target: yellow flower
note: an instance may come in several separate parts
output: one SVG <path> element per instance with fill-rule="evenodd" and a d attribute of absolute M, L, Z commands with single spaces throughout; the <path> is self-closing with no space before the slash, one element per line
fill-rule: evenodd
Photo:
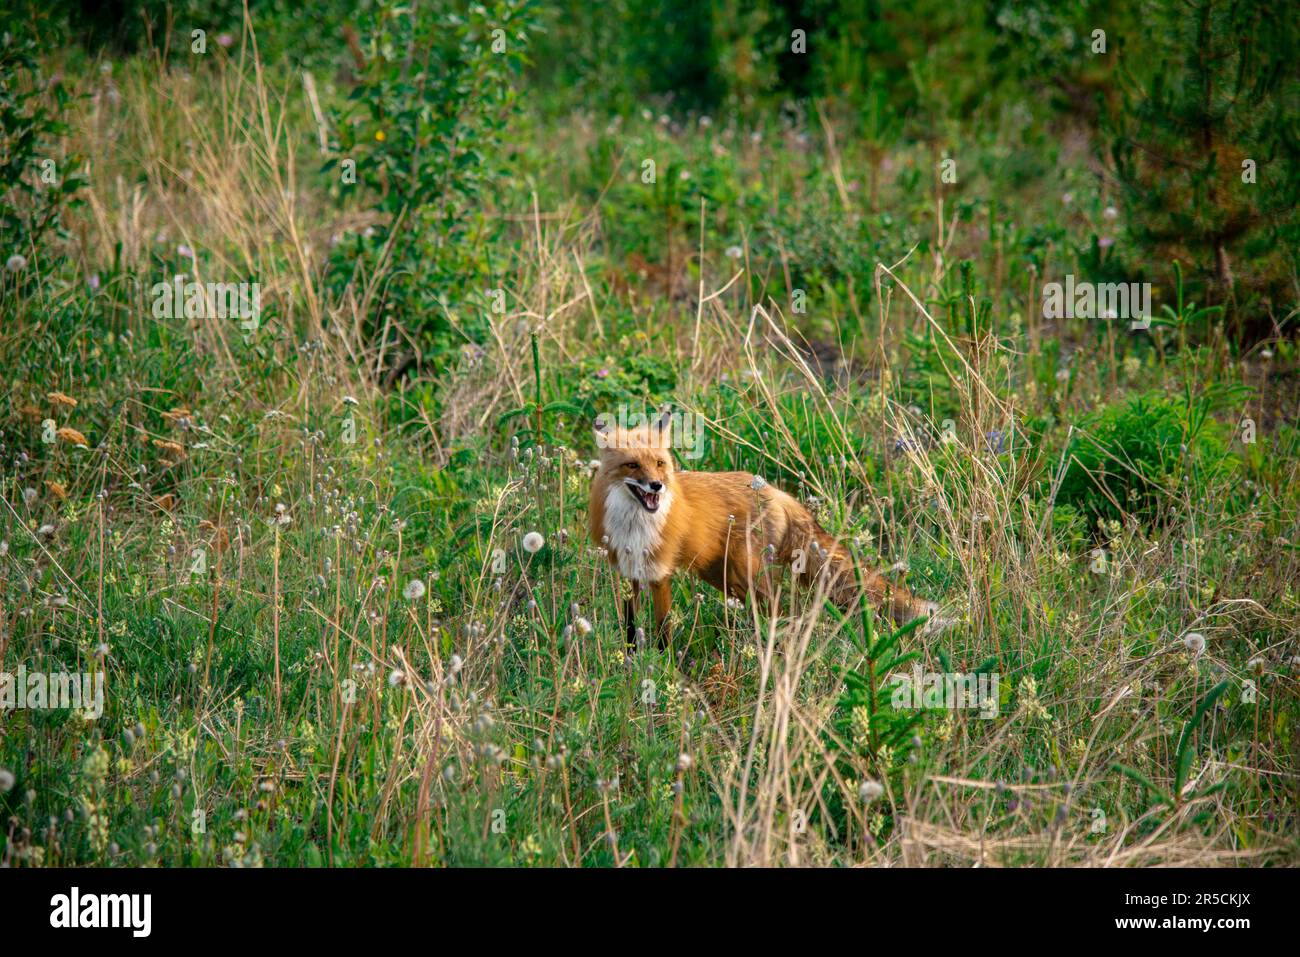
<path fill-rule="evenodd" d="M 375 133 L 375 141 L 382 142 L 386 139 L 386 135 L 383 130 L 377 130 Z"/>

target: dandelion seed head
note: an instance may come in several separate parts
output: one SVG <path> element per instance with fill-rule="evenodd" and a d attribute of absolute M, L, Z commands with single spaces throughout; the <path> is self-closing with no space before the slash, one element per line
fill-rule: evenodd
<path fill-rule="evenodd" d="M 871 803 L 879 799 L 884 794 L 884 788 L 879 782 L 868 779 L 860 783 L 858 790 L 859 798 L 865 803 Z"/>

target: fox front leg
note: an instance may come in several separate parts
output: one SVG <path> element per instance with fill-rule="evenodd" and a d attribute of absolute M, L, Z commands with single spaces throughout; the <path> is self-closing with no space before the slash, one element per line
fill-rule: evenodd
<path fill-rule="evenodd" d="M 626 641 L 629 647 L 634 647 L 636 643 L 636 621 L 640 590 L 640 582 L 634 579 L 631 582 L 631 593 L 624 603 L 626 631 Z"/>
<path fill-rule="evenodd" d="M 666 577 L 660 581 L 651 584 L 657 639 L 662 647 L 666 647 L 670 636 L 669 631 L 669 617 L 672 599 L 671 584 L 670 578 Z"/>

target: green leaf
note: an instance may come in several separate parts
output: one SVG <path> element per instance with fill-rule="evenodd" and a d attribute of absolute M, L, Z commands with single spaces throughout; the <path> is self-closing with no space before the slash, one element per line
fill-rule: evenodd
<path fill-rule="evenodd" d="M 1170 807 L 1174 806 L 1174 800 L 1137 770 L 1126 765 L 1116 763 L 1112 765 L 1113 769 L 1136 781 Z"/>
<path fill-rule="evenodd" d="M 504 413 L 498 417 L 497 424 L 498 429 L 513 419 L 528 414 L 532 411 L 532 407 L 527 406 L 511 410 Z"/>
<path fill-rule="evenodd" d="M 1228 688 L 1228 681 L 1226 678 L 1210 690 L 1202 700 L 1192 716 L 1185 725 L 1176 751 L 1174 792 L 1175 796 L 1180 796 L 1195 752 L 1191 745 L 1192 736 L 1207 712 Z"/>

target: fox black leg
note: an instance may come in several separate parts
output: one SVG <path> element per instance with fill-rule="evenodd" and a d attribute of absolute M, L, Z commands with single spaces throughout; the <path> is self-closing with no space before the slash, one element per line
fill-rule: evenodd
<path fill-rule="evenodd" d="M 626 631 L 626 642 L 629 647 L 634 649 L 636 645 L 637 617 L 638 602 L 640 591 L 640 582 L 632 580 L 631 596 L 626 600 L 624 604 Z"/>

